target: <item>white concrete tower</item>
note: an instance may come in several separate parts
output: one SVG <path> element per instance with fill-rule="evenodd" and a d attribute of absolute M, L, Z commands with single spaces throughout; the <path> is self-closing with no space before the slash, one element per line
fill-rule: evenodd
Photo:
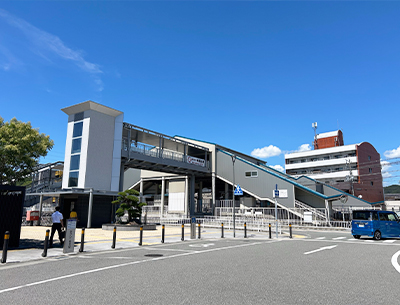
<path fill-rule="evenodd" d="M 97 190 L 110 191 L 119 191 L 121 162 L 121 153 L 123 122 L 123 112 L 113 109 L 91 101 L 88 101 L 62 109 L 68 116 L 68 126 L 65 150 L 64 169 L 62 185 L 62 189 L 79 188 L 89 188 Z"/>

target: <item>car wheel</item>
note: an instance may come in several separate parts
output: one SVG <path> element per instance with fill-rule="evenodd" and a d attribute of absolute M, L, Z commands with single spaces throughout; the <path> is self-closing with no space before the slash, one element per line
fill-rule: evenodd
<path fill-rule="evenodd" d="M 377 230 L 378 231 L 375 231 L 373 238 L 376 240 L 380 240 L 381 238 L 381 232 Z"/>
<path fill-rule="evenodd" d="M 356 239 L 360 239 L 361 235 L 354 235 L 352 236 Z"/>

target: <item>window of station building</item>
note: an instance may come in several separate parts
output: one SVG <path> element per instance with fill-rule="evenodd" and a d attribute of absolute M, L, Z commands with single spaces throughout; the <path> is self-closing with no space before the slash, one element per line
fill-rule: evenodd
<path fill-rule="evenodd" d="M 258 172 L 256 171 L 247 171 L 249 172 L 245 172 L 245 177 L 258 177 Z"/>
<path fill-rule="evenodd" d="M 373 181 L 371 181 L 371 186 L 373 186 Z"/>
<path fill-rule="evenodd" d="M 81 142 L 82 138 L 75 138 L 77 139 L 73 139 L 72 142 L 71 154 L 73 154 L 80 153 L 81 151 Z"/>
<path fill-rule="evenodd" d="M 370 161 L 371 160 L 371 156 L 368 156 L 368 160 Z"/>
<path fill-rule="evenodd" d="M 82 120 L 81 122 L 74 123 L 73 132 L 73 136 L 72 136 L 73 138 L 80 137 L 82 136 L 83 124 Z"/>
<path fill-rule="evenodd" d="M 372 173 L 372 168 L 369 168 L 369 173 Z"/>
<path fill-rule="evenodd" d="M 81 155 L 73 155 L 72 157 L 71 155 L 70 170 L 70 171 L 79 170 L 80 156 Z"/>
<path fill-rule="evenodd" d="M 77 187 L 78 185 L 78 180 L 79 172 L 77 171 L 73 171 L 75 172 L 70 172 L 69 177 L 68 186 L 71 187 Z"/>

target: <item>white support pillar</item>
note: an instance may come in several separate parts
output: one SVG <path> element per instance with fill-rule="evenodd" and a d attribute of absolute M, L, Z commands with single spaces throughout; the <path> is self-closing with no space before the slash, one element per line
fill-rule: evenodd
<path fill-rule="evenodd" d="M 161 203 L 160 216 L 160 220 L 163 216 L 164 212 L 164 208 L 165 192 L 165 178 L 163 175 L 162 179 L 161 190 Z"/>
<path fill-rule="evenodd" d="M 212 215 L 214 216 L 216 201 L 216 179 L 214 171 L 212 174 L 212 207 L 211 205 L 212 211 Z"/>
<path fill-rule="evenodd" d="M 190 178 L 190 212 L 190 217 L 193 217 L 195 213 L 195 204 L 194 200 L 195 188 L 195 176 L 192 174 Z"/>
<path fill-rule="evenodd" d="M 327 213 L 327 220 L 329 223 L 330 225 L 330 205 L 328 200 L 325 200 L 325 204 Z"/>
<path fill-rule="evenodd" d="M 141 179 L 140 182 L 139 198 L 139 202 L 143 202 L 143 197 L 142 199 L 143 193 L 143 179 Z"/>
<path fill-rule="evenodd" d="M 184 209 L 184 213 L 185 217 L 188 217 L 188 207 L 189 199 L 188 201 L 189 195 L 189 185 L 188 176 L 186 176 L 185 179 L 185 198 Z"/>
<path fill-rule="evenodd" d="M 93 190 L 91 187 L 89 195 L 89 204 L 88 213 L 87 228 L 91 228 L 92 213 L 93 205 Z"/>

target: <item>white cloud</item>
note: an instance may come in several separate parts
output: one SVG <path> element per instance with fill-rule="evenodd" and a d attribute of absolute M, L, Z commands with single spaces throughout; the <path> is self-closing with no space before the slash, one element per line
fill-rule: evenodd
<path fill-rule="evenodd" d="M 270 145 L 263 148 L 258 148 L 254 149 L 251 153 L 252 156 L 258 158 L 267 158 L 280 155 L 281 154 L 281 150 L 277 147 L 272 145 Z"/>
<path fill-rule="evenodd" d="M 400 156 L 400 145 L 397 149 L 389 150 L 384 152 L 385 157 L 388 158 L 399 158 Z"/>
<path fill-rule="evenodd" d="M 4 55 L 2 56 L 6 59 L 2 61 L 6 61 L 0 64 L 1 69 L 6 72 L 10 70 L 13 66 L 18 66 L 23 64 L 14 56 L 12 54 L 8 49 L 1 45 L 0 46 L 0 55 Z"/>
<path fill-rule="evenodd" d="M 285 173 L 283 172 L 285 172 L 283 167 L 280 165 L 272 165 L 274 166 L 269 166 L 271 167 L 278 171 Z"/>
<path fill-rule="evenodd" d="M 298 152 L 309 151 L 312 149 L 310 144 L 303 144 L 298 148 Z"/>
<path fill-rule="evenodd" d="M 99 75 L 103 73 L 99 65 L 86 61 L 80 51 L 73 50 L 66 46 L 60 38 L 37 28 L 29 23 L 19 18 L 8 13 L 8 12 L 0 8 L 0 17 L 10 25 L 22 31 L 32 45 L 30 49 L 38 55 L 50 61 L 51 61 L 45 54 L 51 54 L 68 61 L 72 62 L 82 70 L 92 75 L 99 91 L 103 91 L 103 83 Z"/>
<path fill-rule="evenodd" d="M 388 161 L 381 161 L 381 171 L 383 179 L 388 178 L 392 176 L 389 172 L 389 169 L 392 167 Z"/>

